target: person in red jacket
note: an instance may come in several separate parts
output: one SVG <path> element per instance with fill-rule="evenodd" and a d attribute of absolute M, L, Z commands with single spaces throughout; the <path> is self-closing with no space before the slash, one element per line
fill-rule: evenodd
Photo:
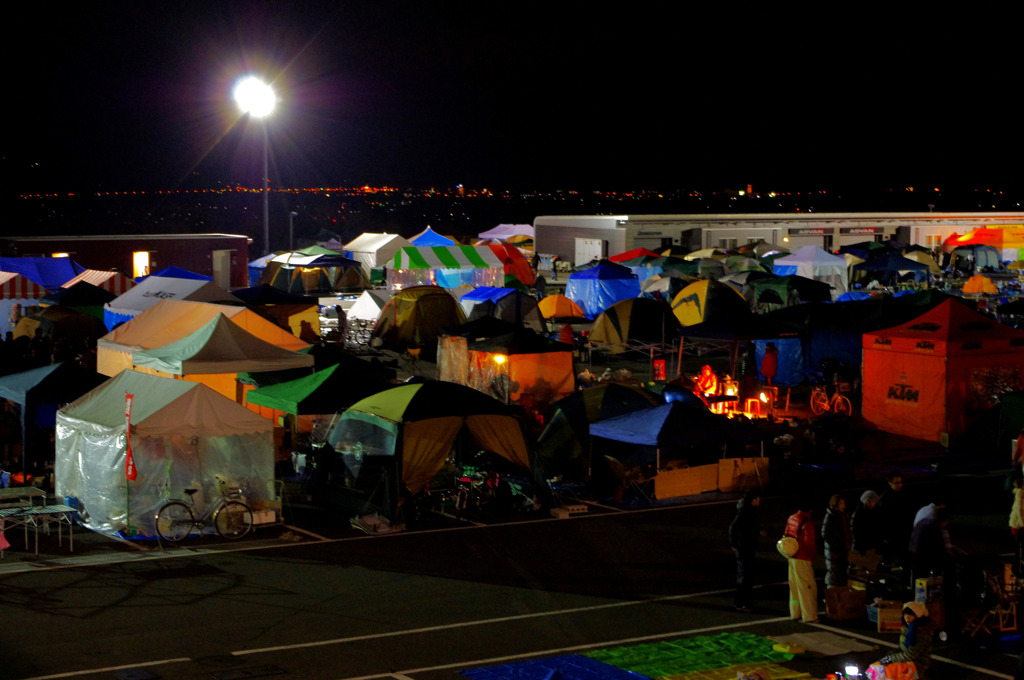
<path fill-rule="evenodd" d="M 802 501 L 797 512 L 788 518 L 784 534 L 796 538 L 800 546 L 795 554 L 788 559 L 788 576 L 790 596 L 790 615 L 793 620 L 801 620 L 806 623 L 814 623 L 818 621 L 817 589 L 813 567 L 813 562 L 817 556 L 815 529 L 812 519 L 812 504 L 807 501 Z"/>

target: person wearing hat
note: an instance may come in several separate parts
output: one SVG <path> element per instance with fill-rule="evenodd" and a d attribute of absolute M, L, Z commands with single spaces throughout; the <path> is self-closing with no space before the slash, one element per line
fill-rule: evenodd
<path fill-rule="evenodd" d="M 873 680 L 922 677 L 930 664 L 934 626 L 928 616 L 927 606 L 919 602 L 906 602 L 902 608 L 903 619 L 898 650 L 886 655 L 867 669 L 866 675 Z"/>

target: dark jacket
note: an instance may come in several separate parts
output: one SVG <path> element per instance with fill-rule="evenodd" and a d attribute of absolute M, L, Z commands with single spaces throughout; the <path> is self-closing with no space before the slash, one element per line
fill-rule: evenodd
<path fill-rule="evenodd" d="M 851 548 L 863 554 L 870 550 L 880 551 L 883 547 L 885 531 L 883 511 L 877 506 L 873 509 L 869 509 L 862 505 L 854 513 L 851 520 L 853 544 Z"/>
<path fill-rule="evenodd" d="M 742 555 L 754 555 L 760 534 L 760 529 L 756 514 L 756 508 L 751 504 L 749 498 L 743 497 L 737 504 L 737 512 L 729 526 L 729 539 L 731 548 L 735 550 Z"/>

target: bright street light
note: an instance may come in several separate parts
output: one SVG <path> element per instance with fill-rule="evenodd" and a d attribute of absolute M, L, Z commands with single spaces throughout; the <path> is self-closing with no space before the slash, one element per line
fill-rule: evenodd
<path fill-rule="evenodd" d="M 234 89 L 234 97 L 242 112 L 257 118 L 264 118 L 272 113 L 277 101 L 275 93 L 271 87 L 256 77 L 250 76 L 238 82 Z"/>
<path fill-rule="evenodd" d="M 265 254 L 270 254 L 269 223 L 269 172 L 268 168 L 269 146 L 266 118 L 273 112 L 277 99 L 271 87 L 256 77 L 250 76 L 238 82 L 234 89 L 233 95 L 242 112 L 261 120 L 264 134 L 263 185 L 263 231 Z"/>

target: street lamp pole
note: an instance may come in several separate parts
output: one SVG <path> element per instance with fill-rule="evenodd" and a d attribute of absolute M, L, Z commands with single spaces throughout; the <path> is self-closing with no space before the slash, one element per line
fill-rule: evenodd
<path fill-rule="evenodd" d="M 269 220 L 269 138 L 266 118 L 273 112 L 277 99 L 271 87 L 267 84 L 255 77 L 249 76 L 240 81 L 234 88 L 234 97 L 241 111 L 261 120 L 264 139 L 263 175 L 262 179 L 263 187 L 263 237 L 266 255 L 270 253 Z"/>
<path fill-rule="evenodd" d="M 261 122 L 263 130 L 264 141 L 263 172 L 263 238 L 266 254 L 271 253 L 269 230 L 269 163 L 268 159 L 269 155 L 269 139 L 267 122 L 264 118 Z"/>
<path fill-rule="evenodd" d="M 294 251 L 293 223 L 293 218 L 299 213 L 292 211 L 289 214 L 289 251 Z"/>

